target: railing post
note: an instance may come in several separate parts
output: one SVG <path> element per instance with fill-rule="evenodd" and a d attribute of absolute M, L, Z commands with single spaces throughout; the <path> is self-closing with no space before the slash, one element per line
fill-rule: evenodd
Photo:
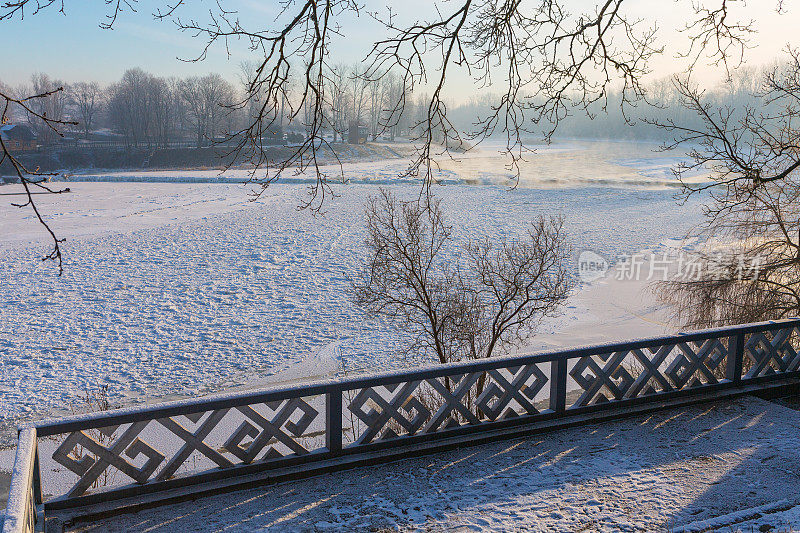
<path fill-rule="evenodd" d="M 744 333 L 739 333 L 733 337 L 729 337 L 729 341 L 728 354 L 726 362 L 725 378 L 732 383 L 739 385 L 741 382 L 743 361 L 744 343 Z"/>
<path fill-rule="evenodd" d="M 338 388 L 328 392 L 326 396 L 326 446 L 329 452 L 336 454 L 340 453 L 342 449 L 342 390 Z"/>
<path fill-rule="evenodd" d="M 34 441 L 35 451 L 34 451 L 33 476 L 32 488 L 33 492 L 34 502 L 37 506 L 43 504 L 43 495 L 41 479 L 40 461 L 38 449 L 38 436 Z"/>
<path fill-rule="evenodd" d="M 9 491 L 7 507 L 4 521 L 2 525 L 2 533 L 31 533 L 35 530 L 37 518 L 35 480 L 35 458 L 37 443 L 37 430 L 33 428 L 24 428 L 19 431 L 17 447 Z"/>
<path fill-rule="evenodd" d="M 550 392 L 550 409 L 557 413 L 563 413 L 566 409 L 567 359 L 563 357 L 551 361 Z"/>

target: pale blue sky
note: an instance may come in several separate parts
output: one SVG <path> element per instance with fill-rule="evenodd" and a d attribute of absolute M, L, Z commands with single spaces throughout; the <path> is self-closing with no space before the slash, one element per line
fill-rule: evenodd
<path fill-rule="evenodd" d="M 0 80 L 13 85 L 28 80 L 32 72 L 41 71 L 66 81 L 91 80 L 107 83 L 118 79 L 126 69 L 137 66 L 161 76 L 203 74 L 212 70 L 236 81 L 240 62 L 251 57 L 243 43 L 233 46 L 230 59 L 221 47 L 213 48 L 204 62 L 198 64 L 181 62 L 177 58 L 193 58 L 202 48 L 203 41 L 178 31 L 172 22 L 153 20 L 153 7 L 166 4 L 164 0 L 141 0 L 137 13 L 123 12 L 112 31 L 98 27 L 108 9 L 102 0 L 67 0 L 65 17 L 52 8 L 35 16 L 0 22 L 0 45 L 4 51 L 0 58 Z M 748 53 L 749 63 L 755 65 L 772 62 L 790 39 L 797 45 L 796 12 L 777 16 L 774 12 L 775 0 L 751 0 L 741 13 L 744 17 L 758 19 L 760 32 L 755 38 L 760 47 Z M 662 41 L 667 45 L 667 53 L 652 63 L 656 77 L 666 76 L 683 68 L 674 57 L 677 47 L 685 42 L 675 30 L 690 13 L 688 0 L 637 1 L 631 1 L 630 12 L 660 25 Z M 380 26 L 363 13 L 359 18 L 343 20 L 348 39 L 334 43 L 337 61 L 353 62 L 361 59 L 368 46 L 380 33 Z M 269 27 L 277 12 L 278 0 L 230 0 L 222 4 L 238 11 L 243 21 Z M 429 0 L 404 0 L 390 3 L 406 17 L 421 16 L 433 6 Z M 216 3 L 208 0 L 190 0 L 182 12 L 184 17 L 207 21 L 209 8 L 216 8 Z M 449 94 L 457 100 L 467 98 L 475 88 L 464 76 L 451 80 Z M 708 80 L 718 79 L 719 73 L 704 67 L 697 73 Z M 576 11 L 595 2 L 588 0 L 566 2 Z M 385 11 L 386 2 L 369 3 L 367 9 Z"/>
<path fill-rule="evenodd" d="M 0 80 L 13 84 L 28 80 L 32 72 L 43 71 L 54 77 L 66 80 L 90 79 L 105 83 L 118 79 L 126 69 L 137 66 L 159 75 L 185 75 L 218 72 L 230 78 L 237 77 L 241 61 L 254 57 L 244 42 L 232 43 L 231 56 L 220 46 L 212 48 L 204 62 L 197 64 L 180 61 L 197 57 L 205 42 L 177 29 L 172 21 L 156 21 L 152 15 L 154 7 L 168 3 L 149 0 L 140 1 L 136 12 L 126 11 L 120 15 L 112 30 L 102 29 L 98 25 L 109 11 L 102 0 L 67 1 L 64 15 L 51 8 L 33 16 L 0 22 L 2 50 L 15 50 L 16 54 L 2 54 L 0 58 Z M 345 19 L 348 40 L 341 47 L 341 57 L 349 62 L 361 59 L 366 51 L 365 45 L 381 27 L 363 13 L 358 19 Z M 226 9 L 235 9 L 245 25 L 255 21 L 268 28 L 278 13 L 275 7 L 277 0 L 230 0 L 223 3 Z M 180 11 L 182 19 L 208 20 L 208 10 L 217 6 L 205 0 L 191 0 Z M 422 4 L 428 3 L 420 0 L 411 1 Z"/>

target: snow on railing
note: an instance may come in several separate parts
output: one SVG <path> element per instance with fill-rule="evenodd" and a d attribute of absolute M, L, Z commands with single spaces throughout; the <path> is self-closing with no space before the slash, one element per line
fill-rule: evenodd
<path fill-rule="evenodd" d="M 40 487 L 40 478 L 38 468 L 37 441 L 36 428 L 27 428 L 20 431 L 19 438 L 13 470 L 5 519 L 2 525 L 2 533 L 25 533 L 34 531 L 37 520 L 37 506 L 43 502 Z"/>
<path fill-rule="evenodd" d="M 480 360 L 252 392 L 223 395 L 82 415 L 38 423 L 21 431 L 5 533 L 24 531 L 35 504 L 41 502 L 36 451 L 41 452 L 45 492 L 53 495 L 44 502 L 44 511 L 70 508 L 230 478 L 288 467 L 307 467 L 311 471 L 417 453 L 505 434 L 516 434 L 613 417 L 800 382 L 800 319 L 789 319 L 547 353 Z"/>

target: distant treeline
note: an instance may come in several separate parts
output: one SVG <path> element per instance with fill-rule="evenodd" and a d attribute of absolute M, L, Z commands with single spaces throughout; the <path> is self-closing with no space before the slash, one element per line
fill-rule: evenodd
<path fill-rule="evenodd" d="M 12 116 L 14 122 L 29 125 L 38 134 L 37 143 L 44 147 L 80 140 L 82 144 L 122 144 L 132 147 L 168 147 L 190 143 L 197 147 L 209 146 L 224 140 L 249 125 L 264 103 L 257 97 L 248 99 L 249 82 L 258 66 L 244 62 L 240 82 L 233 83 L 217 74 L 184 78 L 156 76 L 139 68 L 129 69 L 117 82 L 104 86 L 94 82 L 67 83 L 43 73 L 33 74 L 29 82 L 11 90 L 21 97 L 49 94 L 47 98 L 35 98 L 28 101 L 35 111 L 52 119 L 76 123 L 61 129 L 66 139 L 33 116 Z M 360 66 L 337 65 L 331 68 L 330 100 L 325 113 L 325 123 L 334 143 L 345 139 L 351 122 L 357 122 L 367 127 L 372 141 L 379 136 L 395 138 L 408 121 L 398 115 L 394 120 L 392 103 L 402 99 L 403 89 L 397 76 L 388 75 L 378 80 L 365 80 Z M 264 131 L 264 144 L 284 144 L 303 141 L 308 110 L 295 108 L 292 101 L 295 96 L 290 90 L 279 102 L 271 102 L 266 115 L 271 124 Z"/>
<path fill-rule="evenodd" d="M 12 117 L 14 121 L 28 124 L 36 131 L 38 144 L 44 147 L 72 142 L 96 147 L 107 146 L 158 148 L 208 147 L 247 126 L 261 104 L 258 99 L 247 99 L 248 81 L 257 67 L 244 62 L 240 82 L 233 83 L 216 74 L 184 78 L 155 76 L 139 68 L 130 69 L 116 82 L 103 87 L 95 82 L 66 83 L 42 73 L 33 74 L 29 83 L 14 89 L 21 97 L 47 93 L 63 87 L 49 97 L 29 100 L 35 110 L 49 117 L 78 123 L 65 129 L 66 139 L 34 118 L 22 116 Z M 325 125 L 332 142 L 344 141 L 350 123 L 357 122 L 368 127 L 370 140 L 418 135 L 427 110 L 427 94 L 407 92 L 400 79 L 391 74 L 372 80 L 363 79 L 363 66 L 339 64 L 330 69 L 329 101 L 325 113 Z M 650 84 L 645 101 L 622 107 L 620 93 L 609 93 L 607 100 L 594 103 L 588 110 L 575 109 L 558 124 L 557 135 L 571 137 L 629 139 L 664 139 L 665 131 L 643 120 L 672 121 L 685 125 L 700 124 L 697 114 L 681 105 L 681 98 L 669 78 Z M 741 67 L 730 81 L 707 91 L 708 103 L 739 109 L 755 104 L 761 71 Z M 274 103 L 272 126 L 264 132 L 264 144 L 289 144 L 302 141 L 307 117 L 292 104 L 293 95 L 290 90 L 281 102 Z M 462 131 L 469 132 L 479 119 L 488 115 L 495 97 L 484 94 L 460 105 L 449 105 L 448 115 L 453 124 Z M 552 124 L 527 124 L 532 134 L 548 132 Z M 405 102 L 402 111 L 397 110 L 397 101 Z"/>

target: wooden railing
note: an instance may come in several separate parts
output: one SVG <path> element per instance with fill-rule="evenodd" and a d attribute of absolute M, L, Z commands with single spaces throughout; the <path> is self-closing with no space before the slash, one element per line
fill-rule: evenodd
<path fill-rule="evenodd" d="M 489 359 L 252 392 L 224 395 L 96 413 L 43 422 L 22 428 L 4 533 L 29 531 L 34 506 L 42 502 L 40 485 L 49 496 L 41 507 L 45 511 L 72 508 L 147 494 L 155 494 L 222 480 L 253 479 L 253 474 L 299 467 L 322 471 L 370 461 L 374 462 L 490 438 L 624 416 L 628 414 L 800 383 L 800 318 L 530 355 Z M 42 456 L 42 484 L 37 461 L 37 443 Z"/>
<path fill-rule="evenodd" d="M 27 428 L 20 431 L 14 466 L 13 469 L 6 514 L 1 533 L 25 533 L 34 531 L 37 521 L 37 508 L 42 502 L 37 443 L 37 434 L 35 428 Z"/>

